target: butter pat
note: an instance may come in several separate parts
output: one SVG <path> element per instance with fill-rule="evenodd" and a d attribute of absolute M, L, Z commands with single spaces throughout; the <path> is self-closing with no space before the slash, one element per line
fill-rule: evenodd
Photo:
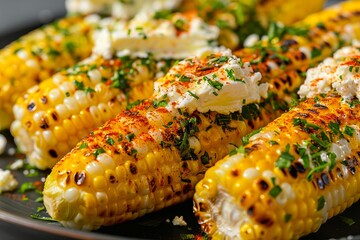
<path fill-rule="evenodd" d="M 130 19 L 138 13 L 145 12 L 149 12 L 154 13 L 158 11 L 165 10 L 172 10 L 179 6 L 182 0 L 133 0 L 129 1 L 109 0 L 66 0 L 66 8 L 68 12 L 73 13 L 88 14 L 95 13 L 104 14 L 108 14 L 119 19 Z"/>
<path fill-rule="evenodd" d="M 129 22 L 113 20 L 113 22 L 95 33 L 94 38 L 95 46 L 93 50 L 94 54 L 103 56 L 104 58 L 109 59 L 115 54 L 119 56 L 128 55 L 135 57 L 145 57 L 149 54 L 153 54 L 156 59 L 182 59 L 189 56 L 200 56 L 205 53 L 215 51 L 217 45 L 216 41 L 219 35 L 219 29 L 215 26 L 211 26 L 207 24 L 200 18 L 196 16 L 185 16 L 181 14 L 173 14 L 170 19 L 154 19 L 152 15 L 145 14 L 138 16 Z"/>
<path fill-rule="evenodd" d="M 196 58 L 185 59 L 171 69 L 165 77 L 156 81 L 154 87 L 155 92 L 154 94 L 156 99 L 161 100 L 165 95 L 169 102 L 168 108 L 172 109 L 177 108 L 183 109 L 190 113 L 197 111 L 202 112 L 215 111 L 222 114 L 227 114 L 237 111 L 242 111 L 242 107 L 247 104 L 260 102 L 261 98 L 267 98 L 268 83 L 264 83 L 260 84 L 261 75 L 258 71 L 254 73 L 249 63 L 241 63 L 240 59 L 231 55 L 230 50 L 220 54 L 209 57 L 204 61 Z M 205 72 L 207 74 L 201 75 Z"/>

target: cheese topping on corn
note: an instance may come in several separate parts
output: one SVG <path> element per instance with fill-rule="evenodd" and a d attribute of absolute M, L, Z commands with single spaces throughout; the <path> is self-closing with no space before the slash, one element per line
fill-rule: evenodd
<path fill-rule="evenodd" d="M 327 59 L 316 67 L 308 70 L 305 82 L 300 88 L 298 94 L 302 97 L 312 97 L 319 94 L 327 94 L 331 89 L 335 89 L 345 100 L 351 100 L 351 98 L 356 97 L 360 100 L 360 67 L 358 63 L 360 59 L 360 51 L 354 47 L 344 47 L 336 52 L 333 57 Z M 344 63 L 344 59 L 346 59 Z"/>
<path fill-rule="evenodd" d="M 259 84 L 261 77 L 261 73 L 253 71 L 248 62 L 242 63 L 240 59 L 233 56 L 226 50 L 221 56 L 209 61 L 218 64 L 218 69 L 205 75 L 195 76 L 188 73 L 184 74 L 185 69 L 190 68 L 194 63 L 189 58 L 182 61 L 176 66 L 172 68 L 168 74 L 170 79 L 166 77 L 155 82 L 155 98 L 161 100 L 166 96 L 169 100 L 168 107 L 184 109 L 191 113 L 196 110 L 202 112 L 215 111 L 222 114 L 227 114 L 237 111 L 241 111 L 243 106 L 252 103 L 258 103 L 262 97 L 266 99 L 267 95 L 268 83 Z M 203 70 L 206 71 L 206 65 Z"/>
<path fill-rule="evenodd" d="M 126 55 L 131 55 L 135 57 L 143 57 L 153 53 L 155 59 L 171 58 L 172 59 L 182 59 L 189 56 L 200 56 L 207 52 L 212 52 L 216 51 L 216 41 L 219 35 L 219 28 L 215 26 L 211 26 L 205 23 L 201 18 L 191 15 L 176 14 L 172 15 L 170 19 L 154 19 L 152 15 L 146 14 L 141 14 L 129 22 L 113 20 L 106 20 L 114 22 L 108 26 L 110 27 L 105 27 L 94 34 L 95 47 L 94 48 L 94 53 L 102 56 L 107 59 L 116 54 L 121 56 Z"/>
<path fill-rule="evenodd" d="M 109 0 L 67 0 L 66 5 L 67 11 L 71 13 L 78 13 L 83 14 L 98 13 L 109 14 L 117 18 L 122 19 L 128 19 L 132 17 L 138 13 L 145 12 L 155 12 L 163 10 L 172 10 L 179 6 L 182 1 L 180 0 L 133 0 L 129 1 Z"/>

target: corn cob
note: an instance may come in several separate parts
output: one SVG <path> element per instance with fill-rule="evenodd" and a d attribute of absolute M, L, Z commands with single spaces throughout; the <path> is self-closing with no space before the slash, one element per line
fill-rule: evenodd
<path fill-rule="evenodd" d="M 214 239 L 296 239 L 315 231 L 328 219 L 342 212 L 360 198 L 360 167 L 358 159 L 360 151 L 360 128 L 358 90 L 352 92 L 352 85 L 359 81 L 359 76 L 355 70 L 360 68 L 360 52 L 355 49 L 351 51 L 343 50 L 349 58 L 327 66 L 321 65 L 315 69 L 316 75 L 310 73 L 307 78 L 313 88 L 325 85 L 317 94 L 308 94 L 309 98 L 250 137 L 249 142 L 226 157 L 206 172 L 204 179 L 197 184 L 194 199 L 194 211 L 203 229 Z"/>
<path fill-rule="evenodd" d="M 12 113 L 12 107 L 16 100 L 29 88 L 49 77 L 62 68 L 73 65 L 79 61 L 89 56 L 91 52 L 92 44 L 90 38 L 91 27 L 82 17 L 67 17 L 32 32 L 14 42 L 0 51 L 0 129 L 7 128 L 13 118 Z"/>
<path fill-rule="evenodd" d="M 197 5 L 200 16 L 207 20 L 210 23 L 218 25 L 221 29 L 220 38 L 220 44 L 221 44 L 232 49 L 237 49 L 243 45 L 247 36 L 254 33 L 260 36 L 264 35 L 268 26 L 271 21 L 280 21 L 287 25 L 293 24 L 310 14 L 321 10 L 323 6 L 324 0 L 311 1 L 305 5 L 302 0 L 288 1 L 279 0 L 261 1 L 257 1 L 249 0 L 245 1 L 231 0 L 224 1 L 214 0 L 209 1 L 197 0 Z"/>
<path fill-rule="evenodd" d="M 301 84 L 301 77 L 297 75 L 305 71 L 309 65 L 314 63 L 330 55 L 332 51 L 338 47 L 341 41 L 348 45 L 349 40 L 343 40 L 346 36 L 342 29 L 347 24 L 351 24 L 353 19 L 358 17 L 349 13 L 350 17 L 335 21 L 338 24 L 326 23 L 323 28 L 315 27 L 309 31 L 308 36 L 286 36 L 281 42 L 277 36 L 276 42 L 258 47 L 242 50 L 236 53 L 245 61 L 252 61 L 254 70 L 262 73 L 263 77 L 263 81 L 269 83 L 272 97 L 270 101 L 275 108 L 279 108 L 283 110 L 287 108 L 281 100 L 290 97 L 288 93 L 294 91 Z M 56 129 L 64 129 L 65 120 L 51 123 L 49 127 L 44 130 L 41 116 L 45 113 L 44 118 L 46 119 L 51 118 L 50 112 L 57 111 L 55 106 L 62 101 L 50 104 L 46 104 L 38 103 L 42 96 L 46 96 L 59 85 L 51 84 L 52 88 L 45 84 L 38 92 L 28 94 L 26 100 L 19 100 L 14 109 L 17 116 L 12 128 L 12 133 L 18 145 L 23 152 L 27 154 L 30 162 L 41 169 L 50 168 L 83 137 L 95 127 L 95 125 L 79 128 L 78 135 L 71 137 L 71 144 L 68 140 L 70 135 L 73 135 L 72 131 L 68 130 L 63 133 Z M 317 49 L 319 53 L 317 57 L 306 56 L 302 51 L 305 46 L 309 46 L 308 51 L 312 49 Z M 86 109 L 80 107 L 77 111 L 73 111 L 68 117 L 70 119 L 80 115 L 80 112 Z M 28 105 L 34 103 L 39 104 L 44 107 L 38 109 L 28 110 Z M 136 95 L 139 99 L 151 95 L 150 82 L 146 91 L 148 93 L 143 96 Z M 283 52 L 281 51 L 288 42 L 293 43 Z M 335 36 L 335 34 L 339 35 L 327 43 L 328 36 Z M 330 19 L 336 18 L 336 14 L 329 14 Z M 73 78 L 67 78 L 66 82 L 72 82 Z M 58 150 L 54 149 L 54 146 L 63 146 Z M 290 70 L 284 73 L 283 67 Z M 328 31 L 324 30 L 325 26 L 330 30 Z M 50 134 L 53 137 L 44 137 Z M 154 74 L 149 78 L 154 79 Z M 103 103 L 107 104 L 107 100 L 104 100 Z M 125 108 L 124 103 L 121 109 Z M 326 11 L 322 14 L 327 15 Z M 128 83 L 133 86 L 132 82 Z M 153 69 L 151 72 L 157 71 Z M 92 122 L 89 118 L 88 122 Z M 133 97 L 134 101 L 137 99 Z"/>
<path fill-rule="evenodd" d="M 110 15 L 118 19 L 128 20 L 140 13 L 147 12 L 169 11 L 174 10 L 180 6 L 181 0 L 137 0 L 129 1 L 107 0 L 66 0 L 66 7 L 69 13 L 74 13 L 87 15 L 93 13 L 105 15 Z"/>
<path fill-rule="evenodd" d="M 214 165 L 217 160 L 223 157 L 226 152 L 241 142 L 241 137 L 252 130 L 260 127 L 276 117 L 285 107 L 281 106 L 291 90 L 295 89 L 302 83 L 301 69 L 307 67 L 305 63 L 303 67 L 283 73 L 277 72 L 278 77 L 272 77 L 272 72 L 263 68 L 259 68 L 269 82 L 270 90 L 272 85 L 278 89 L 281 99 L 273 95 L 260 103 L 260 109 L 254 104 L 246 105 L 241 113 L 221 114 L 215 112 L 183 114 L 160 107 L 167 104 L 167 95 L 162 99 L 154 99 L 147 101 L 141 105 L 120 114 L 77 145 L 72 151 L 56 164 L 46 181 L 44 193 L 44 200 L 48 213 L 65 226 L 84 229 L 95 229 L 103 225 L 109 225 L 138 217 L 151 212 L 187 199 L 192 195 L 194 184 L 201 179 L 206 169 Z M 185 83 L 192 80 L 190 76 L 202 76 L 216 70 L 219 66 L 213 64 L 224 64 L 224 58 L 220 57 L 200 63 L 189 58 L 180 64 L 190 63 L 191 68 L 180 73 L 174 74 L 168 74 L 166 79 L 156 82 L 178 82 L 181 78 Z M 335 41 L 321 48 L 330 48 L 340 45 Z M 260 62 L 256 61 L 252 64 L 254 68 Z M 315 63 L 318 58 L 313 58 L 309 61 Z"/>
<path fill-rule="evenodd" d="M 140 26 L 138 21 L 129 21 L 121 32 L 126 34 L 125 40 L 120 38 L 121 44 L 116 45 L 123 56 L 123 50 L 127 47 L 126 43 L 140 41 L 144 46 L 137 46 L 133 47 L 142 50 L 140 56 L 136 57 L 136 50 L 131 51 L 124 57 L 115 57 L 115 47 L 103 48 L 104 41 L 101 41 L 101 34 L 111 32 L 117 25 L 124 26 L 124 22 L 107 19 L 107 27 L 98 32 L 100 41 L 95 40 L 93 57 L 85 61 L 86 64 L 81 64 L 58 74 L 29 90 L 24 98 L 19 98 L 14 107 L 15 120 L 11 126 L 11 132 L 20 150 L 26 154 L 29 162 L 41 169 L 50 168 L 69 151 L 84 137 L 90 132 L 126 108 L 126 106 L 138 100 L 150 97 L 153 91 L 153 81 L 162 74 L 163 75 L 175 61 L 171 59 L 161 60 L 160 51 L 155 52 L 151 47 L 158 44 L 159 37 L 153 34 L 157 29 L 158 25 L 166 25 L 169 29 L 169 23 L 174 25 L 176 20 L 152 20 L 146 23 L 140 34 L 146 34 L 146 39 L 137 36 Z M 172 47 L 176 48 L 174 41 L 184 43 L 187 37 L 195 37 L 189 33 L 188 27 L 181 30 L 177 29 L 177 36 L 167 37 L 160 33 L 163 44 L 168 39 Z M 187 20 L 199 23 L 200 19 L 194 16 L 174 15 L 174 18 L 181 17 Z M 172 48 L 165 48 L 162 52 L 172 53 L 175 57 L 176 50 Z M 207 45 L 206 39 L 201 39 L 206 43 L 197 46 L 208 49 L 213 47 Z M 112 107 L 103 114 L 104 106 Z M 144 52 L 149 52 L 149 56 L 144 58 Z M 187 46 L 192 52 L 194 45 Z M 180 49 L 187 50 L 183 43 Z M 53 114 L 58 115 L 57 119 L 53 119 Z M 130 38 L 131 33 L 135 35 L 134 39 Z M 50 100 L 44 102 L 44 98 Z M 154 30 L 151 25 L 155 25 Z M 104 51 L 100 51 L 96 54 L 99 49 Z M 202 25 L 203 29 L 207 27 Z"/>
<path fill-rule="evenodd" d="M 193 194 L 194 184 L 200 180 L 207 167 L 212 165 L 231 148 L 241 142 L 235 140 L 252 130 L 261 126 L 275 117 L 280 112 L 272 110 L 270 103 L 258 109 L 255 103 L 249 102 L 241 113 L 237 112 L 225 115 L 212 111 L 204 113 L 196 112 L 191 114 L 171 109 L 172 104 L 165 95 L 164 98 L 150 100 L 118 115 L 115 119 L 110 120 L 77 145 L 74 149 L 55 165 L 46 182 L 44 193 L 44 202 L 50 215 L 61 222 L 65 226 L 84 229 L 95 229 L 103 225 L 109 225 L 138 217 L 145 214 L 180 202 L 190 198 Z M 175 82 L 186 85 L 191 83 L 189 76 L 201 77 L 217 73 L 218 69 L 229 61 L 228 57 L 216 55 L 204 60 L 192 59 L 187 59 L 181 62 L 162 79 L 163 83 Z M 171 108 L 162 107 L 166 105 Z"/>
<path fill-rule="evenodd" d="M 358 162 L 359 142 L 359 116 L 355 113 L 360 110 L 359 105 L 353 108 L 348 105 L 341 103 L 341 97 L 332 95 L 318 99 L 309 99 L 263 128 L 258 135 L 253 136 L 248 144 L 241 149 L 244 153 L 229 156 L 207 171 L 203 180 L 198 183 L 194 199 L 194 210 L 202 229 L 214 239 L 296 239 L 315 231 L 328 219 L 340 213 L 360 198 L 360 170 Z M 332 146 L 323 148 L 325 144 Z M 337 133 L 330 132 L 338 129 Z M 314 129 L 320 127 L 321 131 Z"/>
<path fill-rule="evenodd" d="M 31 88 L 24 97 L 19 99 L 14 107 L 14 112 L 16 119 L 11 126 L 11 130 L 17 145 L 22 152 L 26 153 L 29 163 L 41 169 L 51 168 L 62 157 L 82 138 L 99 126 L 123 110 L 129 105 L 140 99 L 150 97 L 153 91 L 153 80 L 158 72 L 156 61 L 152 58 L 136 58 L 124 57 L 105 60 L 101 57 L 96 57 L 84 63 L 58 73 L 51 78 Z"/>

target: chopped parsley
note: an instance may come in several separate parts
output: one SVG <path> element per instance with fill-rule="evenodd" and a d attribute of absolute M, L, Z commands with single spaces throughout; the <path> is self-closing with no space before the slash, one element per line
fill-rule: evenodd
<path fill-rule="evenodd" d="M 58 222 L 50 217 L 41 216 L 40 214 L 31 214 L 30 217 L 34 219 L 46 221 L 56 222 Z"/>
<path fill-rule="evenodd" d="M 291 164 L 295 159 L 295 157 L 289 153 L 290 147 L 289 143 L 288 145 L 287 143 L 285 151 L 281 153 L 278 159 L 275 163 L 275 166 L 281 169 L 288 168 L 289 168 Z"/>
<path fill-rule="evenodd" d="M 261 128 L 258 129 L 253 131 L 242 138 L 243 145 L 245 145 L 249 143 L 249 139 L 253 136 L 258 133 L 263 129 Z"/>

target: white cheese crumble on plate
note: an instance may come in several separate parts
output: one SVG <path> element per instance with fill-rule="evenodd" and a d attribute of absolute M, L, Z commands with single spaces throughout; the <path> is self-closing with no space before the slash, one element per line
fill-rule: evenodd
<path fill-rule="evenodd" d="M 17 188 L 18 184 L 17 180 L 14 177 L 9 170 L 6 170 L 0 169 L 0 194 L 4 192 L 11 191 L 15 190 Z"/>

